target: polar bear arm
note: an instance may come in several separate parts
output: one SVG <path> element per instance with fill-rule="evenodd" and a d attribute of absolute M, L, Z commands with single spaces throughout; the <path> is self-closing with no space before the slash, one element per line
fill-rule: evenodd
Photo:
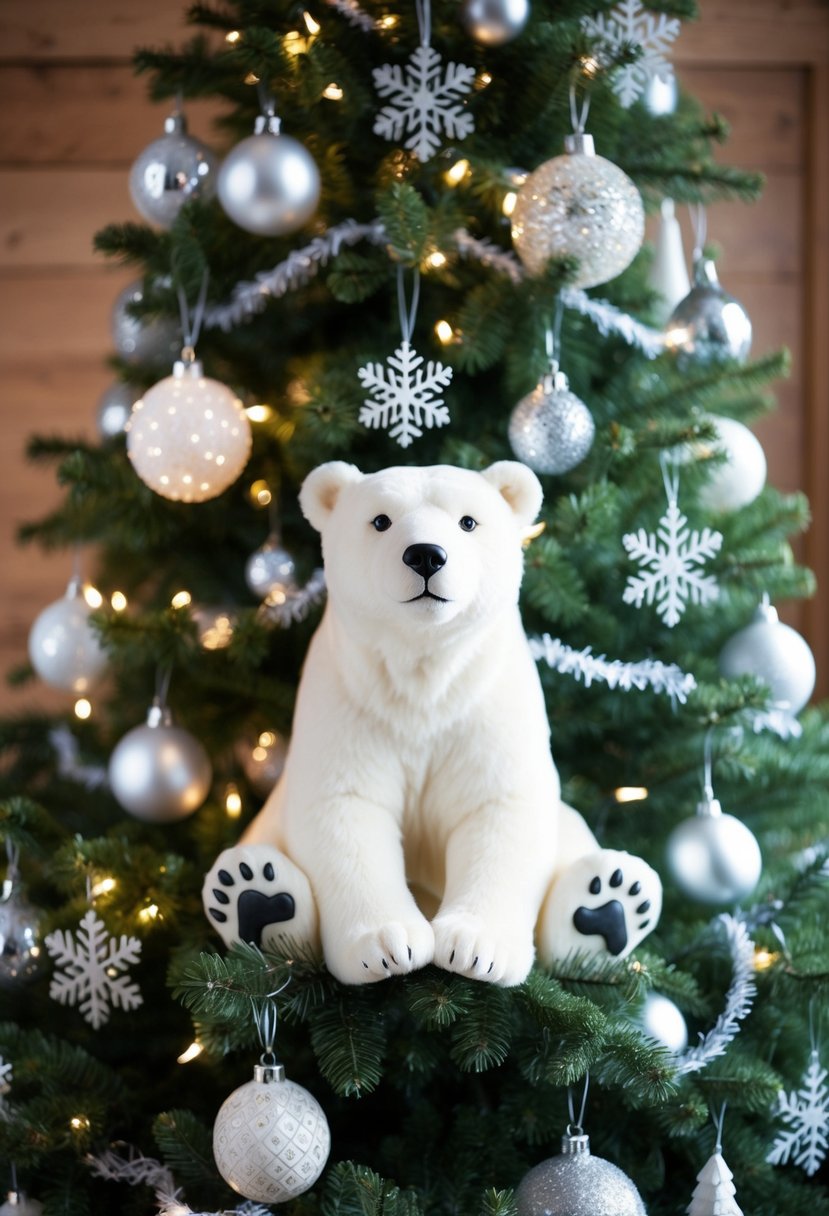
<path fill-rule="evenodd" d="M 340 461 L 332 461 L 319 466 L 309 473 L 302 484 L 299 496 L 300 506 L 306 518 L 317 531 L 321 531 L 328 517 L 335 506 L 340 493 L 344 486 L 361 481 L 364 475 L 354 465 Z"/>
<path fill-rule="evenodd" d="M 482 471 L 482 475 L 502 496 L 519 519 L 527 525 L 535 520 L 543 500 L 543 491 L 536 475 L 525 465 L 516 461 L 498 461 Z"/>

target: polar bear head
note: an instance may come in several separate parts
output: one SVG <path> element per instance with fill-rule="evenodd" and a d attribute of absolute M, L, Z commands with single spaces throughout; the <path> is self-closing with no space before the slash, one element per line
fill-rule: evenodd
<path fill-rule="evenodd" d="M 480 473 L 454 466 L 392 467 L 369 475 L 344 462 L 330 462 L 312 470 L 301 487 L 300 504 L 307 519 L 321 533 L 329 601 L 350 626 L 400 630 L 407 637 L 453 623 L 455 630 L 490 618 L 517 601 L 523 566 L 522 539 L 541 506 L 542 492 L 537 478 L 524 464 L 502 460 Z"/>

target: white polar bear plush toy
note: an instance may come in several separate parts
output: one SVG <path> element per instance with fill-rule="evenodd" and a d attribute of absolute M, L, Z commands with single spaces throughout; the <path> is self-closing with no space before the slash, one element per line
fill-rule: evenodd
<path fill-rule="evenodd" d="M 308 474 L 300 493 L 301 510 L 321 535 L 329 600 L 307 655 L 298 691 L 292 737 L 283 776 L 237 847 L 222 853 L 204 882 L 205 908 L 225 940 L 275 944 L 281 934 L 312 941 L 318 927 L 327 968 L 343 983 L 365 983 L 429 965 L 507 986 L 522 983 L 534 962 L 536 933 L 542 962 L 580 948 L 624 955 L 655 925 L 661 906 L 661 884 L 655 872 L 637 857 L 601 849 L 580 815 L 562 803 L 542 691 L 518 611 L 525 534 L 542 504 L 541 484 L 524 464 L 503 460 L 480 473 L 450 466 L 389 468 L 367 476 L 346 462 L 326 463 Z"/>

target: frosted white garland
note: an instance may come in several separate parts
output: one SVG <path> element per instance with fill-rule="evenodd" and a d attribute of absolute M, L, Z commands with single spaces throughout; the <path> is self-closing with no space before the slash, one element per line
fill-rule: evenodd
<path fill-rule="evenodd" d="M 732 983 L 726 996 L 725 1007 L 712 1028 L 705 1036 L 701 1035 L 699 1043 L 676 1057 L 676 1069 L 680 1076 L 699 1071 L 714 1059 L 724 1054 L 726 1049 L 739 1032 L 741 1022 L 751 1010 L 756 991 L 754 975 L 754 943 L 749 936 L 745 923 L 726 913 L 717 917 L 714 923 L 723 927 L 732 961 L 733 974 Z"/>
<path fill-rule="evenodd" d="M 603 655 L 597 656 L 592 653 L 592 647 L 588 646 L 579 651 L 545 633 L 540 637 L 529 637 L 530 652 L 536 661 L 542 660 L 561 674 L 569 674 L 589 687 L 595 681 L 606 682 L 610 688 L 627 691 L 633 688 L 643 690 L 649 687 L 656 693 L 665 693 L 672 699 L 684 705 L 688 696 L 697 686 L 693 675 L 683 672 L 676 664 L 665 664 L 658 660 L 647 659 L 636 662 L 624 662 L 620 660 L 609 660 Z"/>
<path fill-rule="evenodd" d="M 283 628 L 306 617 L 311 608 L 323 600 L 326 592 L 324 573 L 323 569 L 316 569 L 303 588 L 293 594 L 288 595 L 284 603 L 280 604 L 264 602 L 258 611 L 259 619 Z"/>
<path fill-rule="evenodd" d="M 227 1216 L 226 1211 L 196 1213 L 181 1197 L 181 1188 L 177 1187 L 172 1172 L 158 1160 L 140 1155 L 130 1148 L 130 1156 L 126 1160 L 110 1149 L 97 1156 L 87 1155 L 86 1162 L 94 1175 L 108 1181 L 121 1182 L 131 1186 L 146 1185 L 152 1187 L 155 1193 L 159 1216 Z M 230 1211 L 239 1216 L 271 1216 L 270 1209 L 251 1201 L 246 1201 Z"/>
<path fill-rule="evenodd" d="M 351 24 L 367 32 L 371 32 L 379 27 L 377 22 L 362 9 L 356 0 L 324 0 L 327 4 L 338 12 Z"/>
<path fill-rule="evenodd" d="M 488 240 L 473 237 L 465 228 L 458 228 L 452 235 L 459 253 L 463 256 L 472 257 L 483 265 L 504 274 L 516 285 L 524 276 L 523 268 L 515 255 Z"/>
<path fill-rule="evenodd" d="M 83 785 L 89 790 L 108 786 L 107 769 L 103 766 L 86 765 L 79 762 L 79 744 L 66 724 L 52 729 L 49 733 L 49 740 L 58 759 L 58 772 L 60 776 Z"/>

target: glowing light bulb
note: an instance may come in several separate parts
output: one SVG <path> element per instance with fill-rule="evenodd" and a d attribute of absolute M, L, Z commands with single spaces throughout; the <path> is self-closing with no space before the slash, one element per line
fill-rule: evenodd
<path fill-rule="evenodd" d="M 85 720 L 89 719 L 92 713 L 92 706 L 90 701 L 86 698 L 79 698 L 74 705 L 74 712 L 77 718 L 81 720 Z"/>
<path fill-rule="evenodd" d="M 260 77 L 251 71 L 252 72 L 248 72 L 244 79 L 244 83 L 248 85 L 254 85 L 260 83 Z"/>
<path fill-rule="evenodd" d="M 510 191 L 505 194 L 501 207 L 502 213 L 505 217 L 510 217 L 512 214 L 516 205 L 518 196 L 516 191 Z"/>
<path fill-rule="evenodd" d="M 446 256 L 441 251 L 437 250 L 428 255 L 426 259 L 427 265 L 433 268 L 437 269 L 442 267 L 446 264 L 447 260 Z"/>
<path fill-rule="evenodd" d="M 276 736 L 274 732 L 270 731 L 262 731 L 257 739 L 260 746 L 266 748 L 272 746 L 276 741 Z"/>
<path fill-rule="evenodd" d="M 70 1126 L 74 1132 L 85 1132 L 90 1130 L 91 1124 L 89 1119 L 86 1115 L 81 1114 L 75 1116 L 70 1119 Z"/>
<path fill-rule="evenodd" d="M 447 184 L 454 186 L 458 185 L 468 173 L 471 165 L 467 159 L 461 159 L 456 162 L 445 172 L 444 177 Z"/>
<path fill-rule="evenodd" d="M 83 589 L 83 595 L 84 599 L 91 609 L 95 609 L 100 608 L 103 603 L 103 596 L 95 587 L 90 584 L 84 584 Z"/>
<path fill-rule="evenodd" d="M 435 324 L 434 331 L 436 336 L 441 343 L 445 345 L 451 343 L 454 339 L 455 333 L 450 323 L 445 320 L 440 320 Z"/>
<path fill-rule="evenodd" d="M 344 92 L 341 86 L 335 82 L 330 82 L 323 91 L 322 96 L 327 99 L 332 100 L 340 100 L 344 97 Z"/>
<path fill-rule="evenodd" d="M 307 50 L 307 41 L 299 31 L 289 31 L 285 36 L 283 42 L 284 49 L 288 54 L 295 55 L 301 54 Z"/>
<path fill-rule="evenodd" d="M 193 1041 L 177 1058 L 177 1062 L 181 1064 L 186 1064 L 197 1058 L 203 1052 L 203 1046 L 197 1041 Z"/>
<path fill-rule="evenodd" d="M 225 790 L 225 810 L 229 818 L 238 818 L 242 810 L 242 800 L 237 786 L 233 783 L 228 783 Z"/>
<path fill-rule="evenodd" d="M 142 923 L 146 924 L 157 919 L 160 915 L 160 911 L 158 907 L 155 903 L 151 903 L 140 910 L 138 914 L 138 918 Z"/>
<path fill-rule="evenodd" d="M 110 598 L 111 607 L 117 612 L 124 611 L 127 607 L 128 602 L 126 596 L 123 592 L 115 590 L 112 594 Z"/>
<path fill-rule="evenodd" d="M 390 29 L 395 27 L 398 19 L 394 14 L 388 14 L 378 19 L 377 24 L 380 29 Z"/>
<path fill-rule="evenodd" d="M 772 967 L 779 957 L 778 953 L 770 951 L 763 947 L 756 947 L 754 952 L 753 965 L 755 971 L 763 971 Z"/>
<path fill-rule="evenodd" d="M 310 35 L 315 36 L 320 32 L 321 28 L 320 24 L 315 20 L 306 9 L 303 13 L 303 20 L 307 30 Z"/>
<path fill-rule="evenodd" d="M 192 598 L 189 592 L 185 590 L 181 590 L 172 597 L 171 604 L 172 607 L 178 609 L 186 607 L 190 605 L 192 601 Z"/>
<path fill-rule="evenodd" d="M 258 479 L 251 484 L 248 493 L 250 498 L 254 505 L 261 506 L 268 506 L 272 500 L 272 493 L 266 481 L 262 479 Z"/>
<path fill-rule="evenodd" d="M 624 803 L 647 799 L 649 790 L 645 787 L 626 786 L 617 788 L 614 792 L 614 796 L 617 802 Z"/>
<path fill-rule="evenodd" d="M 240 30 L 230 30 L 225 36 L 225 41 L 230 44 L 233 45 L 239 42 L 242 36 Z"/>
<path fill-rule="evenodd" d="M 91 894 L 93 899 L 110 892 L 117 886 L 117 880 L 111 876 L 107 876 L 92 884 L 91 889 Z"/>
<path fill-rule="evenodd" d="M 262 403 L 258 403 L 245 407 L 245 413 L 250 421 L 256 423 L 262 423 L 268 421 L 273 415 L 273 409 L 269 405 Z"/>

